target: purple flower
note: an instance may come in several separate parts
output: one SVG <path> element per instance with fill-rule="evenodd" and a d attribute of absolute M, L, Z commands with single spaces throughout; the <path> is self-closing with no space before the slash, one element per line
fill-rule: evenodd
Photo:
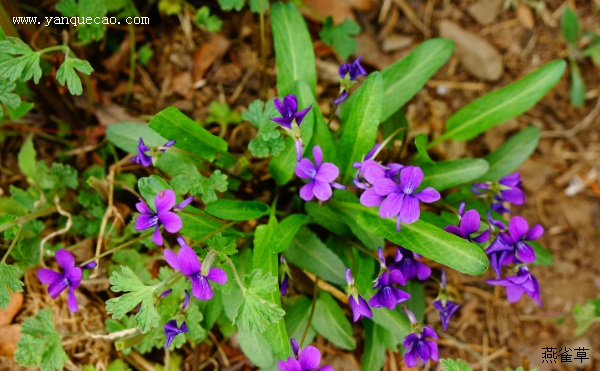
<path fill-rule="evenodd" d="M 165 348 L 169 347 L 175 337 L 180 334 L 188 332 L 188 328 L 186 323 L 182 321 L 181 327 L 177 326 L 177 320 L 171 320 L 164 325 L 164 331 L 166 338 Z"/>
<path fill-rule="evenodd" d="M 522 184 L 519 171 L 515 173 L 508 175 L 501 179 L 496 183 L 487 182 L 485 183 L 474 183 L 474 187 L 470 190 L 478 195 L 482 195 L 485 193 L 491 194 L 492 198 L 491 209 L 499 213 L 510 213 L 510 210 L 504 206 L 504 201 L 516 205 L 522 205 L 525 201 L 525 195 L 522 189 L 521 190 Z"/>
<path fill-rule="evenodd" d="M 345 63 L 340 65 L 338 72 L 340 78 L 345 79 L 347 75 L 351 81 L 356 80 L 360 75 L 365 76 L 368 74 L 361 65 L 360 62 L 363 56 L 358 56 L 354 62 L 350 63 Z"/>
<path fill-rule="evenodd" d="M 460 306 L 449 298 L 446 289 L 446 278 L 445 271 L 442 269 L 441 283 L 440 292 L 438 295 L 438 299 L 433 302 L 433 306 L 440 312 L 440 317 L 441 321 L 444 331 L 447 331 L 448 324 L 450 319 Z"/>
<path fill-rule="evenodd" d="M 540 291 L 540 287 L 536 278 L 531 274 L 526 266 L 521 266 L 518 271 L 516 276 L 511 276 L 498 280 L 487 280 L 487 284 L 502 286 L 506 287 L 507 298 L 510 303 L 514 303 L 520 300 L 523 294 L 525 293 L 533 299 L 541 307 Z"/>
<path fill-rule="evenodd" d="M 150 150 L 150 148 L 146 146 L 142 138 L 140 137 L 139 139 L 139 143 L 137 149 L 138 152 L 136 156 L 130 159 L 130 161 L 146 167 L 151 165 L 152 163 L 152 158 L 151 156 L 144 153 Z"/>
<path fill-rule="evenodd" d="M 471 234 L 478 232 L 480 227 L 480 217 L 478 211 L 473 209 L 464 213 L 464 208 L 465 204 L 461 203 L 459 210 L 459 217 L 460 219 L 459 226 L 450 225 L 444 228 L 445 231 L 472 242 L 483 243 L 490 239 L 490 230 L 483 231 L 479 236 L 471 237 Z"/>
<path fill-rule="evenodd" d="M 153 212 L 142 199 L 136 205 L 137 210 L 141 213 L 137 218 L 135 228 L 139 231 L 155 227 L 155 230 L 152 239 L 157 245 L 162 246 L 163 240 L 160 230 L 160 226 L 164 225 L 167 232 L 172 233 L 178 232 L 182 226 L 181 218 L 175 213 L 170 210 L 172 209 L 179 210 L 190 204 L 194 197 L 190 197 L 175 206 L 176 199 L 175 194 L 172 190 L 163 190 L 158 193 L 155 198 L 155 202 L 156 212 Z"/>
<path fill-rule="evenodd" d="M 501 236 L 497 236 L 497 237 L 486 250 L 485 252 L 488 257 L 490 261 L 490 264 L 494 270 L 497 278 L 499 279 L 501 276 L 501 268 L 506 265 L 510 264 L 514 262 L 514 248 L 506 244 L 503 240 Z"/>
<path fill-rule="evenodd" d="M 422 182 L 423 176 L 423 172 L 419 167 L 411 166 L 406 166 L 401 169 L 400 174 L 400 183 L 388 178 L 382 178 L 376 181 L 373 188 L 378 195 L 386 197 L 380 205 L 379 213 L 382 218 L 397 217 L 397 230 L 399 231 L 402 222 L 410 224 L 418 220 L 420 215 L 419 201 L 427 203 L 435 202 L 440 199 L 440 195 L 433 187 L 428 187 L 418 192 L 416 190 Z"/>
<path fill-rule="evenodd" d="M 415 333 L 412 333 L 406 336 L 403 343 L 404 347 L 407 351 L 404 357 L 405 362 L 408 367 L 416 367 L 420 360 L 422 363 L 426 363 L 430 359 L 438 362 L 438 348 L 436 343 L 432 339 L 438 339 L 438 336 L 432 328 L 428 326 L 423 326 L 423 327 L 419 334 Z M 413 313 L 406 309 L 407 314 L 413 325 L 413 327 L 416 327 L 416 320 Z"/>
<path fill-rule="evenodd" d="M 280 290 L 281 296 L 285 296 L 287 292 L 289 283 L 289 280 L 291 276 L 291 274 L 288 264 L 287 266 L 287 261 L 283 255 L 280 255 Z"/>
<path fill-rule="evenodd" d="M 165 298 L 171 294 L 173 290 L 171 289 L 169 289 L 164 291 L 160 294 L 161 298 Z"/>
<path fill-rule="evenodd" d="M 197 256 L 193 250 L 185 242 L 182 237 L 178 237 L 177 240 L 181 247 L 178 254 L 169 249 L 165 249 L 164 256 L 168 264 L 174 269 L 181 272 L 184 275 L 189 278 L 192 284 L 192 292 L 195 297 L 201 300 L 210 300 L 213 296 L 213 291 L 208 281 L 210 280 L 220 284 L 225 284 L 227 281 L 227 276 L 224 270 L 219 268 L 210 268 L 207 275 L 202 275 L 202 265 L 199 261 Z"/>
<path fill-rule="evenodd" d="M 399 245 L 396 252 L 395 261 L 390 266 L 390 270 L 399 270 L 407 281 L 416 277 L 422 281 L 426 280 L 431 274 L 431 269 L 426 265 L 415 258 L 421 258 L 421 256 L 415 253 L 400 246 Z"/>
<path fill-rule="evenodd" d="M 278 98 L 275 98 L 274 103 L 275 107 L 283 117 L 279 118 L 271 118 L 270 120 L 278 123 L 285 128 L 292 131 L 292 123 L 295 119 L 297 125 L 300 126 L 304 117 L 308 113 L 312 106 L 312 105 L 298 112 L 298 102 L 296 96 L 291 94 L 284 97 L 282 101 Z"/>
<path fill-rule="evenodd" d="M 181 308 L 184 310 L 187 309 L 188 306 L 190 302 L 190 294 L 188 290 L 186 288 L 185 293 L 185 295 L 183 303 Z"/>
<path fill-rule="evenodd" d="M 362 296 L 358 294 L 358 290 L 354 283 L 354 279 L 349 268 L 346 268 L 346 277 L 348 285 L 348 298 L 350 307 L 353 313 L 353 321 L 357 322 L 361 317 L 372 318 L 372 312 L 367 303 Z"/>
<path fill-rule="evenodd" d="M 82 268 L 75 265 L 75 261 L 73 255 L 65 249 L 58 249 L 55 256 L 57 262 L 62 269 L 63 273 L 44 268 L 38 269 L 37 276 L 41 283 L 49 285 L 48 292 L 53 299 L 57 297 L 61 292 L 68 288 L 69 288 L 68 299 L 68 307 L 69 311 L 75 313 L 78 309 L 78 305 L 75 294 L 75 289 L 77 289 L 81 282 L 82 276 Z M 96 266 L 95 264 L 89 264 L 85 266 L 92 268 Z"/>
<path fill-rule="evenodd" d="M 348 95 L 347 91 L 345 90 L 343 90 L 340 95 L 339 97 L 334 100 L 334 104 L 338 105 L 345 101 L 347 99 Z"/>
<path fill-rule="evenodd" d="M 287 361 L 278 360 L 278 366 L 280 371 L 333 371 L 333 367 L 329 365 L 319 367 L 321 359 L 320 351 L 315 346 L 308 346 L 299 351 L 298 343 L 293 339 L 291 339 L 292 347 L 295 357 L 288 357 Z"/>
<path fill-rule="evenodd" d="M 543 227 L 538 224 L 534 225 L 530 230 L 526 220 L 523 217 L 515 216 L 510 219 L 508 229 L 509 233 L 501 233 L 500 236 L 507 245 L 513 247 L 517 258 L 523 262 L 533 262 L 535 259 L 535 253 L 532 247 L 524 241 L 531 241 L 539 239 L 543 235 L 544 231 Z"/>
<path fill-rule="evenodd" d="M 309 159 L 304 158 L 296 165 L 295 174 L 302 179 L 310 179 L 310 182 L 304 185 L 300 191 L 300 197 L 306 201 L 310 201 L 315 197 L 321 201 L 327 201 L 332 195 L 332 187 L 340 189 L 346 188 L 335 181 L 339 174 L 339 170 L 335 164 L 327 162 L 322 164 L 322 149 L 318 146 L 313 146 L 313 156 L 315 160 L 315 165 Z"/>
<path fill-rule="evenodd" d="M 369 301 L 369 307 L 376 308 L 385 307 L 391 310 L 395 309 L 396 305 L 409 299 L 411 295 L 393 286 L 395 284 L 406 285 L 406 280 L 401 271 L 397 269 L 389 269 L 387 268 L 383 251 L 380 246 L 379 251 L 379 259 L 381 271 L 374 284 L 373 289 L 379 288 L 377 292 Z"/>

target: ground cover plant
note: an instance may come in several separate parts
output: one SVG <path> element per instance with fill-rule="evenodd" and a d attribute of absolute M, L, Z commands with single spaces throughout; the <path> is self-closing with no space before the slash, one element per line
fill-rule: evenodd
<path fill-rule="evenodd" d="M 0 309 L 10 307 L 17 292 L 38 291 L 34 311 L 22 322 L 14 359 L 20 365 L 52 369 L 176 369 L 220 367 L 214 358 L 199 360 L 203 348 L 215 345 L 223 362 L 230 363 L 220 342 L 233 338 L 249 366 L 269 370 L 334 370 L 321 354 L 329 347 L 358 354 L 362 370 L 382 370 L 386 356 L 398 354 L 405 367 L 431 367 L 438 361 L 445 370 L 471 369 L 464 360 L 440 357 L 441 340 L 452 335 L 452 323 L 464 302 L 455 280 L 462 275 L 475 276 L 487 290 L 508 303 L 529 300 L 542 307 L 541 284 L 531 270 L 552 264 L 553 255 L 538 242 L 549 228 L 518 214 L 516 207 L 529 204 L 519 167 L 535 151 L 542 133 L 533 124 L 515 132 L 495 150 L 479 156 L 437 160 L 434 149 L 447 142 L 466 143 L 531 109 L 561 81 L 567 63 L 558 57 L 457 108 L 447 119 L 439 136 L 414 135 L 404 108 L 451 58 L 456 44 L 444 37 L 429 38 L 380 71 L 367 67 L 353 37 L 361 30 L 355 22 L 326 19 L 318 37 L 340 57 L 335 78 L 340 82 L 332 100 L 320 96 L 314 43 L 305 19 L 295 3 L 251 1 L 247 5 L 259 20 L 260 51 L 265 77 L 267 38 L 271 36 L 276 74 L 271 87 L 266 77 L 250 103 L 239 111 L 222 100 L 209 102 L 205 123 L 192 119 L 180 105 L 165 105 L 140 122 L 112 120 L 99 143 L 50 155 L 28 133 L 19 144 L 15 160 L 23 177 L 1 199 Z M 77 57 L 67 38 L 64 45 L 34 47 L 6 29 L 0 42 L 0 98 L 8 125 L 36 112 L 35 99 L 25 83 L 39 84 L 43 76 L 65 94 L 88 96 L 76 101 L 82 110 L 92 101 L 94 64 Z M 165 18 L 177 14 L 209 35 L 223 27 L 215 14 L 243 10 L 245 1 L 219 1 L 219 7 L 160 0 L 156 8 Z M 120 19 L 141 14 L 134 2 L 60 1 L 55 10 L 64 16 L 113 15 Z M 152 60 L 153 49 L 137 45 L 134 31 L 125 54 L 129 68 L 123 96 L 124 107 L 136 97 L 133 79 Z M 70 28 L 71 42 L 82 48 L 108 37 L 109 27 Z M 108 363 L 75 357 L 77 347 L 90 347 L 95 340 L 110 345 Z M 598 310 L 597 300 L 575 310 L 582 332 L 595 321 Z M 93 326 L 70 332 L 55 316 L 56 311 L 66 318 L 100 318 Z M 253 125 L 253 135 L 240 143 L 230 140 L 242 121 Z M 53 145 L 70 145 L 63 135 Z M 528 363 L 509 366 L 528 370 Z"/>

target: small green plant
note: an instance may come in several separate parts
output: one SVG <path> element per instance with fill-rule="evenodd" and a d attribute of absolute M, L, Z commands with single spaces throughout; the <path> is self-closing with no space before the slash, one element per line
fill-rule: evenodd
<path fill-rule="evenodd" d="M 575 12 L 569 6 L 564 10 L 561 21 L 562 34 L 568 45 L 568 58 L 570 69 L 571 82 L 570 93 L 570 99 L 573 106 L 580 107 L 584 105 L 586 89 L 580 70 L 578 62 L 585 57 L 590 57 L 595 64 L 600 66 L 600 36 L 590 32 L 582 34 L 580 28 L 579 20 Z M 583 44 L 583 39 L 588 39 L 592 41 L 583 49 L 579 48 Z"/>
<path fill-rule="evenodd" d="M 318 34 L 326 45 L 333 47 L 336 52 L 344 59 L 346 59 L 358 49 L 358 45 L 356 41 L 353 37 L 359 34 L 361 29 L 357 23 L 349 19 L 346 19 L 339 24 L 334 26 L 332 17 L 327 17 L 325 20 L 322 31 Z"/>

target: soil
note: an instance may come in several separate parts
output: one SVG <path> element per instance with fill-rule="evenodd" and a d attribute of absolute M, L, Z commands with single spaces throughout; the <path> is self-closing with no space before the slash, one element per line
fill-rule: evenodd
<path fill-rule="evenodd" d="M 575 324 L 571 312 L 574 306 L 599 297 L 600 287 L 600 168 L 600 69 L 588 58 L 578 61 L 588 91 L 584 106 L 574 109 L 569 100 L 570 81 L 567 72 L 553 90 L 527 113 L 500 125 L 468 143 L 443 143 L 431 154 L 438 160 L 486 155 L 512 134 L 531 124 L 542 129 L 542 138 L 532 157 L 519 168 L 527 197 L 527 204 L 515 210 L 533 224 L 541 223 L 546 231 L 540 242 L 554 254 L 554 265 L 530 269 L 541 284 L 541 308 L 526 296 L 514 305 L 507 303 L 503 289 L 491 289 L 484 280 L 493 278 L 492 271 L 479 278 L 449 273 L 449 282 L 462 292 L 462 308 L 440 341 L 440 358 L 463 358 L 476 370 L 500 370 L 521 365 L 542 370 L 600 370 L 600 324 L 595 324 L 580 336 L 575 336 Z M 489 57 L 502 66 L 500 77 L 485 77 L 485 72 L 469 71 L 463 55 L 455 54 L 405 108 L 412 135 L 423 133 L 432 138 L 442 133 L 447 118 L 465 104 L 513 81 L 550 61 L 568 57 L 567 44 L 560 35 L 560 17 L 565 6 L 571 6 L 579 16 L 582 29 L 600 34 L 600 0 L 566 1 L 513 1 L 522 5 L 505 9 L 501 1 L 398 0 L 364 1 L 328 0 L 321 3 L 317 11 L 321 16 L 352 17 L 362 26 L 357 55 L 362 55 L 367 71 L 380 70 L 407 54 L 422 41 L 440 35 L 439 22 L 451 21 L 463 29 L 483 38 L 497 53 Z M 80 110 L 75 119 L 62 116 L 62 120 L 73 123 L 72 133 L 87 132 L 86 138 L 77 143 L 78 147 L 101 145 L 105 128 L 114 122 L 143 120 L 171 104 L 195 119 L 206 121 L 210 102 L 218 100 L 240 111 L 258 97 L 275 97 L 275 66 L 270 31 L 267 32 L 267 70 L 262 69 L 260 59 L 260 30 L 257 16 L 247 11 L 223 14 L 212 8 L 225 20 L 220 34 L 212 34 L 189 25 L 189 19 L 154 15 L 161 23 L 136 30 L 136 44 L 150 44 L 157 53 L 148 67 L 138 66 L 132 95 L 127 108 L 123 103 L 127 90 L 130 41 L 126 29 L 115 28 L 124 41 L 112 56 L 98 44 L 98 49 L 81 56 L 103 61 L 92 81 L 97 104 L 92 117 L 84 120 L 85 98 L 74 99 Z M 320 41 L 315 42 L 321 108 L 326 116 L 339 88 L 335 76 L 340 61 L 330 49 Z M 74 362 L 105 362 L 110 352 L 109 342 L 90 342 L 82 347 L 70 346 L 68 350 Z M 585 346 L 590 361 L 548 364 L 542 357 L 547 347 L 574 349 Z M 327 360 L 340 370 L 353 370 L 359 367 L 361 352 L 345 354 L 319 338 Z M 255 131 L 249 123 L 228 127 L 225 136 L 234 152 L 242 154 Z M 41 306 L 52 305 L 28 273 L 25 304 L 17 322 Z M 225 341 L 221 346 L 234 366 L 236 358 L 242 369 L 251 369 L 234 343 Z M 54 127 L 43 115 L 62 114 L 48 103 L 40 110 L 42 117 L 29 117 L 41 131 Z M 101 325 L 103 313 L 100 299 L 93 296 L 88 299 L 94 313 L 87 318 L 90 328 Z M 23 29 L 26 40 L 59 40 L 59 35 L 49 30 L 39 32 Z M 387 353 L 384 370 L 406 370 L 401 357 Z M 216 353 L 216 348 L 204 346 L 195 349 L 204 355 L 192 355 L 192 349 L 185 349 L 196 364 Z M 24 178 L 2 172 L 0 184 L 6 195 L 10 184 L 18 185 Z M 2 157 L 2 166 L 18 175 L 15 156 L 9 154 Z M 2 153 L 17 153 L 20 140 L 5 140 Z M 313 13 L 308 23 L 315 40 L 321 27 Z M 427 322 L 438 324 L 439 318 L 428 302 Z M 53 158 L 52 142 L 40 143 L 44 156 Z M 126 361 L 143 369 L 144 360 L 130 358 Z M 524 4 L 546 4 L 539 13 Z M 64 323 L 72 332 L 79 325 L 72 319 Z M 250 166 L 265 169 L 265 161 L 255 160 Z M 10 368 L 7 358 L 0 358 L 0 368 Z M 95 160 L 91 155 L 77 157 L 80 162 Z M 16 125 L 4 125 L 1 130 L 19 130 Z M 54 306 L 56 316 L 68 316 L 63 312 Z M 427 287 L 433 299 L 437 288 Z M 220 126 L 208 126 L 217 134 Z M 471 8 L 476 3 L 485 9 Z M 96 355 L 90 353 L 92 348 L 99 350 Z M 425 369 L 440 367 L 429 364 Z M 316 6 L 317 1 L 304 1 Z M 215 362 L 224 362 L 217 356 Z"/>

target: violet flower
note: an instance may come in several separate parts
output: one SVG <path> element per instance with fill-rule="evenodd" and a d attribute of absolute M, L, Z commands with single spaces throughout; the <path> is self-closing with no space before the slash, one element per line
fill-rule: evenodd
<path fill-rule="evenodd" d="M 518 271 L 516 276 L 511 276 L 498 280 L 486 280 L 488 284 L 506 287 L 507 298 L 510 303 L 514 303 L 520 300 L 523 294 L 527 294 L 529 296 L 541 307 L 540 291 L 540 287 L 536 278 L 531 274 L 526 266 L 521 266 Z"/>
<path fill-rule="evenodd" d="M 74 256 L 68 251 L 64 249 L 58 249 L 55 256 L 58 265 L 62 268 L 63 273 L 44 268 L 40 268 L 37 272 L 37 276 L 41 283 L 49 285 L 48 292 L 53 300 L 63 291 L 68 288 L 69 289 L 67 302 L 69 311 L 73 313 L 78 310 L 78 303 L 75 295 L 75 291 L 80 285 L 82 277 L 82 267 L 76 266 Z M 83 267 L 83 269 L 90 269 L 96 266 L 96 262 L 92 262 Z"/>
<path fill-rule="evenodd" d="M 164 325 L 164 331 L 166 338 L 165 348 L 169 347 L 175 337 L 180 334 L 188 332 L 188 328 L 186 323 L 182 321 L 181 327 L 177 326 L 177 320 L 171 320 Z"/>
<path fill-rule="evenodd" d="M 431 269 L 425 264 L 417 260 L 422 257 L 418 254 L 413 252 L 401 246 L 398 246 L 394 262 L 390 266 L 390 270 L 399 270 L 407 281 L 416 277 L 422 281 L 426 280 L 431 274 Z"/>
<path fill-rule="evenodd" d="M 440 314 L 440 318 L 444 331 L 447 331 L 448 324 L 451 318 L 455 312 L 459 309 L 460 305 L 451 300 L 448 296 L 446 289 L 446 277 L 445 272 L 442 268 L 441 283 L 440 292 L 437 297 L 433 304 L 434 308 L 438 310 Z"/>
<path fill-rule="evenodd" d="M 318 146 L 313 146 L 313 156 L 315 160 L 315 165 L 309 159 L 304 158 L 296 165 L 295 174 L 302 179 L 310 179 L 310 182 L 304 185 L 300 190 L 300 197 L 306 201 L 310 201 L 315 197 L 321 201 L 327 201 L 332 195 L 332 187 L 340 189 L 344 189 L 346 187 L 334 181 L 339 176 L 339 170 L 335 164 L 327 162 L 322 164 L 322 149 Z"/>
<path fill-rule="evenodd" d="M 361 317 L 372 318 L 372 312 L 367 303 L 361 295 L 359 295 L 357 287 L 355 285 L 354 279 L 349 268 L 346 268 L 346 278 L 348 286 L 347 294 L 350 307 L 353 313 L 353 321 L 357 322 Z"/>
<path fill-rule="evenodd" d="M 280 265 L 279 269 L 280 275 L 280 285 L 279 285 L 281 296 L 285 296 L 287 292 L 289 283 L 289 280 L 291 276 L 291 274 L 288 264 L 287 266 L 287 261 L 283 255 L 280 255 Z"/>
<path fill-rule="evenodd" d="M 152 237 L 153 242 L 160 246 L 164 243 L 160 230 L 160 226 L 164 225 L 167 232 L 172 233 L 178 232 L 182 226 L 182 222 L 180 217 L 176 213 L 171 211 L 171 209 L 180 210 L 192 202 L 193 196 L 189 197 L 175 206 L 176 199 L 175 194 L 172 190 L 162 190 L 156 196 L 154 202 L 155 202 L 156 212 L 153 212 L 142 199 L 136 205 L 137 210 L 141 213 L 136 220 L 135 230 L 142 231 L 154 227 L 156 228 Z"/>
<path fill-rule="evenodd" d="M 483 195 L 484 193 L 493 194 L 492 198 L 491 209 L 499 213 L 510 213 L 510 210 L 504 206 L 504 201 L 516 205 L 522 205 L 525 201 L 525 195 L 522 189 L 521 190 L 522 184 L 519 171 L 506 176 L 496 182 L 474 183 L 474 187 L 470 190 L 479 195 Z"/>
<path fill-rule="evenodd" d="M 507 245 L 513 247 L 517 258 L 523 262 L 533 262 L 535 259 L 535 253 L 532 247 L 524 241 L 531 241 L 539 239 L 543 235 L 544 231 L 543 227 L 539 224 L 534 225 L 530 230 L 526 220 L 520 216 L 515 216 L 510 219 L 508 229 L 508 233 L 501 233 L 500 236 Z"/>
<path fill-rule="evenodd" d="M 499 279 L 501 276 L 501 270 L 503 266 L 510 264 L 514 262 L 514 248 L 506 244 L 503 240 L 501 236 L 497 236 L 497 237 L 486 250 L 485 252 L 488 257 L 490 261 L 490 265 L 494 270 L 497 278 Z"/>
<path fill-rule="evenodd" d="M 483 243 L 490 239 L 490 232 L 488 229 L 475 237 L 471 237 L 471 234 L 478 232 L 480 227 L 480 217 L 478 211 L 474 209 L 464 212 L 465 203 L 463 201 L 459 208 L 459 226 L 451 225 L 444 228 L 445 231 L 472 242 Z"/>
<path fill-rule="evenodd" d="M 400 184 L 389 178 L 382 178 L 376 181 L 374 185 L 374 189 L 377 194 L 381 196 L 387 196 L 380 206 L 379 213 L 382 218 L 397 217 L 397 230 L 400 230 L 401 223 L 410 224 L 418 220 L 420 216 L 419 200 L 426 203 L 434 202 L 440 199 L 440 195 L 433 187 L 428 187 L 418 192 L 416 190 L 422 182 L 423 176 L 423 172 L 419 167 L 411 166 L 406 166 L 401 169 L 400 174 Z"/>
<path fill-rule="evenodd" d="M 329 365 L 319 367 L 321 359 L 320 351 L 315 346 L 308 346 L 300 350 L 297 342 L 293 339 L 291 339 L 292 350 L 293 350 L 295 357 L 290 357 L 285 361 L 279 360 L 277 364 L 280 371 L 333 371 L 333 367 Z"/>
<path fill-rule="evenodd" d="M 164 256 L 168 264 L 174 269 L 181 272 L 184 275 L 189 278 L 192 284 L 192 290 L 193 296 L 201 300 L 210 300 L 213 296 L 213 292 L 208 280 L 224 285 L 227 281 L 227 276 L 224 270 L 220 268 L 210 268 L 205 276 L 202 272 L 202 265 L 199 261 L 197 256 L 193 249 L 186 244 L 182 237 L 178 237 L 177 240 L 181 247 L 177 255 L 171 249 L 165 249 Z"/>
<path fill-rule="evenodd" d="M 186 288 L 185 293 L 185 295 L 183 303 L 181 308 L 184 310 L 186 310 L 190 302 L 190 293 Z"/>
<path fill-rule="evenodd" d="M 347 99 L 348 95 L 347 91 L 345 90 L 343 90 L 340 95 L 339 97 L 334 100 L 334 104 L 338 105 L 345 101 Z"/>
<path fill-rule="evenodd" d="M 381 270 L 380 274 L 375 281 L 372 289 L 379 289 L 371 298 L 368 303 L 370 307 L 375 308 L 385 307 L 391 310 L 395 309 L 396 305 L 409 299 L 411 295 L 393 286 L 395 284 L 406 285 L 406 280 L 401 271 L 397 269 L 388 269 L 385 262 L 383 251 L 380 246 L 379 251 L 379 258 Z"/>
<path fill-rule="evenodd" d="M 360 63 L 362 56 L 358 56 L 352 63 L 347 63 L 341 64 L 338 70 L 339 78 L 344 79 L 347 77 L 352 81 L 356 80 L 359 76 L 366 76 L 367 73 Z"/>
<path fill-rule="evenodd" d="M 302 138 L 302 134 L 300 130 L 300 126 L 305 116 L 311 109 L 312 105 L 298 112 L 298 102 L 296 96 L 291 94 L 284 97 L 282 101 L 277 98 L 274 101 L 275 107 L 283 117 L 277 118 L 271 118 L 269 119 L 281 125 L 282 128 L 293 138 L 296 147 L 297 161 L 300 161 L 302 157 L 302 149 L 303 145 Z"/>
<path fill-rule="evenodd" d="M 430 359 L 438 362 L 438 348 L 436 342 L 429 339 L 438 339 L 438 336 L 432 328 L 428 326 L 423 326 L 422 330 L 414 332 L 406 336 L 403 343 L 404 347 L 407 351 L 403 358 L 408 367 L 416 367 L 419 362 L 425 363 Z M 406 309 L 405 310 L 414 328 L 419 328 L 413 313 L 410 310 Z"/>
<path fill-rule="evenodd" d="M 137 149 L 138 152 L 136 156 L 130 159 L 130 161 L 146 167 L 149 166 L 153 163 L 153 157 L 144 152 L 150 151 L 150 148 L 146 146 L 141 137 L 140 136 L 139 143 Z M 163 145 L 163 147 L 170 147 L 177 142 L 174 140 L 170 140 Z M 165 149 L 161 149 L 161 153 L 165 153 Z"/>

